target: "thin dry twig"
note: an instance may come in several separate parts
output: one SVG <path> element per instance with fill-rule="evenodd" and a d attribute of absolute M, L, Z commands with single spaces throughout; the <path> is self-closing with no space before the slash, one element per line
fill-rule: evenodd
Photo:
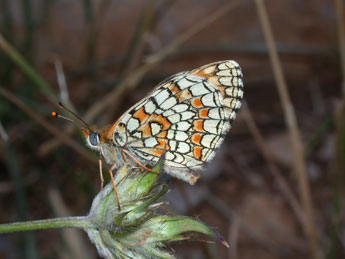
<path fill-rule="evenodd" d="M 57 57 L 54 61 L 54 64 L 56 72 L 58 87 L 59 85 L 60 95 L 61 101 L 71 109 L 74 111 L 75 109 L 70 99 L 69 94 L 67 83 L 61 60 L 58 58 Z"/>
<path fill-rule="evenodd" d="M 86 149 L 81 146 L 67 136 L 55 127 L 49 123 L 40 115 L 34 111 L 19 99 L 6 89 L 4 87 L 0 87 L 0 94 L 1 94 L 23 111 L 30 117 L 43 127 L 48 130 L 51 134 L 55 135 L 60 141 L 69 146 L 88 160 L 93 162 L 98 163 L 98 159 L 86 151 Z"/>
<path fill-rule="evenodd" d="M 229 242 L 231 245 L 229 251 L 229 258 L 234 259 L 238 258 L 238 246 L 240 230 L 240 222 L 237 217 L 231 222 L 231 225 L 229 231 Z"/>
<path fill-rule="evenodd" d="M 6 131 L 1 122 L 0 120 L 0 136 L 3 141 L 7 142 L 9 138 L 7 131 Z"/>
<path fill-rule="evenodd" d="M 86 121 L 90 121 L 97 117 L 97 115 L 107 108 L 115 103 L 120 103 L 119 101 L 125 93 L 134 89 L 147 72 L 151 70 L 180 47 L 183 43 L 217 20 L 224 16 L 229 12 L 234 9 L 240 4 L 247 2 L 249 0 L 235 0 L 237 1 L 232 1 L 218 9 L 205 18 L 199 20 L 199 22 L 197 23 L 174 41 L 164 48 L 159 52 L 153 55 L 148 58 L 146 64 L 140 67 L 133 71 L 133 73 L 118 84 L 116 88 L 106 95 L 104 99 L 97 102 L 86 112 L 85 116 L 83 116 Z M 55 143 L 49 143 L 50 148 L 56 148 L 59 144 L 56 140 Z M 45 146 L 41 149 L 44 149 L 44 153 L 51 151 Z M 66 133 L 70 134 L 73 130 L 67 130 Z"/>
<path fill-rule="evenodd" d="M 267 146 L 265 141 L 256 124 L 254 120 L 246 102 L 243 102 L 242 113 L 243 116 L 253 137 L 256 144 L 259 148 L 263 157 L 266 161 L 271 173 L 276 180 L 282 192 L 288 201 L 296 216 L 302 226 L 306 225 L 306 217 L 304 211 L 281 172 L 275 163 L 271 152 Z"/>
<path fill-rule="evenodd" d="M 315 223 L 310 189 L 307 172 L 302 143 L 293 106 L 291 102 L 281 65 L 277 52 L 276 44 L 273 35 L 271 27 L 263 0 L 255 0 L 260 22 L 268 47 L 270 60 L 271 62 L 275 80 L 285 116 L 285 120 L 289 131 L 295 158 L 298 183 L 299 187 L 299 191 L 303 206 L 305 210 L 307 219 L 304 229 L 305 234 L 309 242 L 312 258 L 317 259 L 321 256 L 319 247 L 319 243 Z"/>

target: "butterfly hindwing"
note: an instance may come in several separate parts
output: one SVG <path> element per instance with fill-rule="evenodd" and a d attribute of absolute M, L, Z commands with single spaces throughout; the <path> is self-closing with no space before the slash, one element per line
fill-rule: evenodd
<path fill-rule="evenodd" d="M 239 108 L 243 94 L 243 86 L 241 69 L 235 61 L 221 61 L 204 66 L 189 72 L 183 72 L 171 77 L 160 84 L 145 98 L 130 109 L 117 121 L 112 135 L 114 144 L 125 149 L 143 164 L 152 164 L 156 163 L 165 150 L 165 164 L 164 168 L 166 172 L 190 182 L 189 177 L 193 176 L 189 169 L 198 169 L 215 155 L 215 149 L 222 143 L 224 136 L 229 130 Z"/>

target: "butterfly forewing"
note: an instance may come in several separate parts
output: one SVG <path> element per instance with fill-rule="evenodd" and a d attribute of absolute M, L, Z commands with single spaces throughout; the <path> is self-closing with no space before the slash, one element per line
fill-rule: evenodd
<path fill-rule="evenodd" d="M 243 94 L 243 86 L 241 69 L 235 61 L 222 61 L 207 65 L 192 71 L 179 73 L 158 85 L 147 97 L 127 111 L 112 128 L 113 141 L 115 145 L 125 149 L 143 164 L 155 164 L 165 151 L 165 164 L 164 168 L 166 172 L 191 183 L 195 181 L 190 170 L 199 168 L 206 162 L 212 159 L 215 153 L 215 149 L 222 143 L 224 136 L 229 130 L 239 108 Z"/>

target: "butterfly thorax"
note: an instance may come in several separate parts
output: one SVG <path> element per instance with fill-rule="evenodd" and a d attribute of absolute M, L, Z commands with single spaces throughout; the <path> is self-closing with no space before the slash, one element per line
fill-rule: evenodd
<path fill-rule="evenodd" d="M 101 154 L 104 158 L 107 164 L 111 165 L 115 164 L 119 166 L 124 163 L 122 153 L 121 155 L 121 150 L 120 148 L 115 146 L 108 143 L 104 143 L 100 144 L 100 152 Z"/>

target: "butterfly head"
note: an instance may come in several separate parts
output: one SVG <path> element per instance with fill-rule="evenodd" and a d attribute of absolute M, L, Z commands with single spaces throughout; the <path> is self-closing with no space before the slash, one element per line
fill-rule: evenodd
<path fill-rule="evenodd" d="M 60 103 L 58 103 L 59 107 L 73 116 L 73 118 L 67 117 L 59 114 L 55 112 L 52 112 L 52 116 L 55 117 L 59 117 L 72 122 L 80 127 L 83 134 L 85 138 L 87 144 L 90 148 L 98 151 L 100 150 L 100 146 L 104 141 L 105 138 L 101 136 L 104 136 L 103 130 L 98 130 L 97 128 L 89 127 L 89 125 L 84 121 L 75 113 Z"/>
<path fill-rule="evenodd" d="M 102 132 L 103 131 L 97 130 L 93 130 L 89 128 L 81 128 L 82 132 L 85 138 L 86 142 L 89 147 L 90 148 L 94 150 L 100 151 L 101 147 L 100 149 L 101 144 L 105 142 L 104 139 Z"/>
<path fill-rule="evenodd" d="M 81 129 L 84 136 L 87 144 L 90 148 L 95 150 L 99 150 L 100 138 L 100 136 L 98 132 L 96 131 L 90 131 L 92 130 L 81 128 L 83 129 Z"/>

